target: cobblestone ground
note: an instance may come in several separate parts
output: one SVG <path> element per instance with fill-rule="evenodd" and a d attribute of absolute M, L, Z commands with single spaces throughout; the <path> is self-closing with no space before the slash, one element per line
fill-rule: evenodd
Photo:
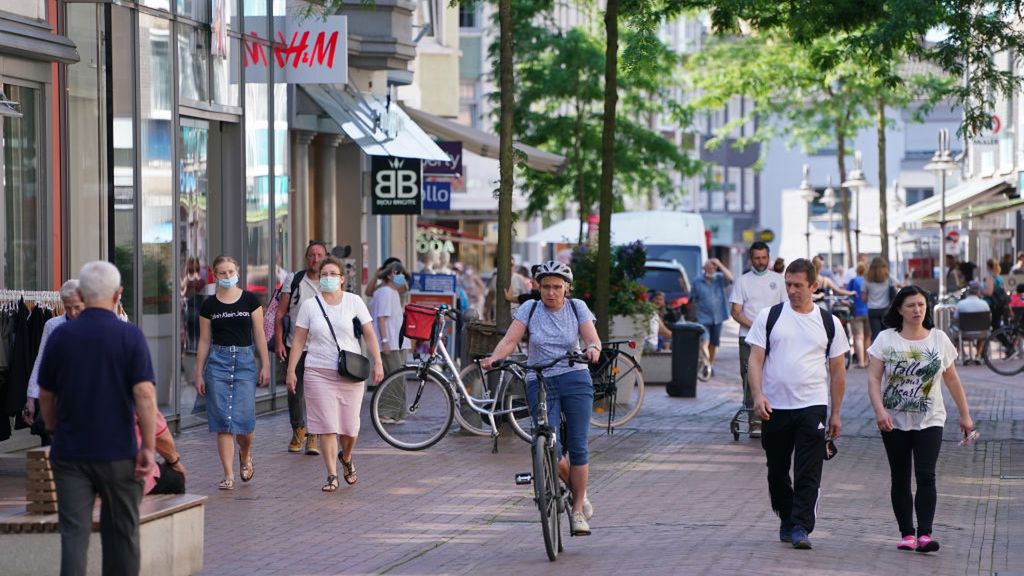
<path fill-rule="evenodd" d="M 361 481 L 330 495 L 319 491 L 326 475 L 321 458 L 285 452 L 290 430 L 284 412 L 258 419 L 255 479 L 232 492 L 215 490 L 221 475 L 213 437 L 203 429 L 187 430 L 177 439 L 190 473 L 189 491 L 208 495 L 204 574 L 480 574 L 490 570 L 512 573 L 645 574 L 1024 574 L 1024 548 L 1016 545 L 1024 536 L 1024 377 L 1002 378 L 980 366 L 960 369 L 983 441 L 970 449 L 957 446 L 956 407 L 946 398 L 950 417 L 939 465 L 939 505 L 934 529 L 943 549 L 929 556 L 895 550 L 898 534 L 889 503 L 888 466 L 866 394 L 866 371 L 850 371 L 839 456 L 825 465 L 813 551 L 798 551 L 777 541 L 778 522 L 769 507 L 762 449 L 745 436 L 734 442 L 727 424 L 741 401 L 734 330 L 723 349 L 712 382 L 700 384 L 696 399 L 669 398 L 662 387 L 650 386 L 642 412 L 634 421 L 610 436 L 595 430 L 591 439 L 591 497 L 596 509 L 592 537 L 568 539 L 556 563 L 548 563 L 530 487 L 514 485 L 513 474 L 530 469 L 528 445 L 512 437 L 502 437 L 495 455 L 488 439 L 454 434 L 426 452 L 401 452 L 379 440 L 364 409 L 363 432 L 355 457 Z M 10 494 L 11 474 L 3 474 L 4 494 Z"/>

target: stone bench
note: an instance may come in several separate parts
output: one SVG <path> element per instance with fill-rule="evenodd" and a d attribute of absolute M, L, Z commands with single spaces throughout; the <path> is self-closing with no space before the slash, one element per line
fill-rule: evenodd
<path fill-rule="evenodd" d="M 207 496 L 185 494 L 181 495 L 153 495 L 144 497 L 140 506 L 140 532 L 141 574 L 149 576 L 172 576 L 196 574 L 202 569 L 204 546 L 204 510 Z M 57 514 L 35 514 L 27 512 L 24 505 L 0 507 L 0 556 L 3 560 L 2 573 L 8 576 L 38 576 L 60 574 L 60 539 Z M 94 511 L 88 558 L 88 574 L 101 574 L 102 550 L 99 531 L 100 508 L 98 500 Z"/>

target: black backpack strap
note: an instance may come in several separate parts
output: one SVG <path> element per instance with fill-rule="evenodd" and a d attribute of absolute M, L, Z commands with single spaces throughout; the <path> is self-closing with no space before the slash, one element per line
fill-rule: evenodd
<path fill-rule="evenodd" d="M 771 333 L 781 314 L 784 303 L 779 303 L 771 307 L 767 320 L 766 327 L 765 344 L 765 356 L 767 357 L 770 352 L 771 343 L 770 336 L 771 338 Z"/>
<path fill-rule="evenodd" d="M 579 315 L 577 305 L 575 301 L 575 299 L 570 298 L 569 300 L 577 325 L 579 324 Z"/>
<path fill-rule="evenodd" d="M 827 336 L 827 344 L 825 352 L 826 358 L 826 364 L 828 364 L 830 360 L 830 356 L 829 356 L 831 348 L 835 335 L 835 327 L 832 314 L 823 308 L 819 308 L 824 326 Z"/>
<path fill-rule="evenodd" d="M 539 300 L 532 300 L 532 306 L 529 313 L 526 322 L 526 326 L 525 335 L 528 341 L 530 334 L 530 329 L 529 329 L 532 318 L 538 306 L 542 302 Z"/>
<path fill-rule="evenodd" d="M 305 276 L 307 270 L 303 269 L 293 275 L 292 281 L 290 285 L 290 294 L 289 292 L 290 300 L 289 299 L 290 305 L 294 305 L 296 301 L 296 298 L 301 287 L 301 283 Z"/>

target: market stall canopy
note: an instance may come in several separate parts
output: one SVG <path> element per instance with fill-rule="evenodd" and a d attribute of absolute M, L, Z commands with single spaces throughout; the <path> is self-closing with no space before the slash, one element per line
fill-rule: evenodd
<path fill-rule="evenodd" d="M 302 84 L 301 89 L 337 123 L 342 131 L 357 144 L 364 153 L 373 156 L 387 156 L 428 160 L 447 161 L 450 157 L 397 105 L 386 105 L 374 96 L 358 92 L 349 85 L 339 88 L 328 85 Z"/>
<path fill-rule="evenodd" d="M 489 158 L 498 158 L 500 141 L 498 136 L 469 126 L 407 106 L 403 104 L 402 108 L 429 133 L 443 140 L 461 141 L 465 149 Z M 566 158 L 560 155 L 544 151 L 538 148 L 515 142 L 514 148 L 525 155 L 525 162 L 528 167 L 535 170 L 552 173 L 559 173 L 564 169 Z"/>
<path fill-rule="evenodd" d="M 1013 186 L 1003 178 L 997 177 L 968 180 L 946 191 L 946 220 L 952 220 L 951 215 L 955 212 L 969 205 L 993 200 L 993 197 L 1011 188 Z M 898 219 L 905 228 L 912 228 L 927 224 L 936 225 L 938 220 L 938 215 L 941 210 L 941 194 L 937 190 L 934 195 L 926 199 L 908 206 L 898 213 Z"/>
<path fill-rule="evenodd" d="M 682 236 L 694 225 L 693 215 L 688 213 L 665 211 L 639 211 L 614 213 L 611 220 L 611 239 L 614 244 L 639 240 L 647 244 L 677 244 Z M 578 243 L 580 218 L 570 218 L 561 221 L 541 231 L 526 238 L 526 242 L 535 243 Z"/>
<path fill-rule="evenodd" d="M 947 209 L 947 220 L 951 221 L 958 220 L 964 220 L 983 217 L 1016 211 L 1024 207 L 1024 198 L 1011 198 L 1013 199 L 995 200 L 978 205 L 973 205 L 964 208 L 954 213 Z M 925 219 L 924 223 L 937 225 L 939 216 L 936 214 Z"/>

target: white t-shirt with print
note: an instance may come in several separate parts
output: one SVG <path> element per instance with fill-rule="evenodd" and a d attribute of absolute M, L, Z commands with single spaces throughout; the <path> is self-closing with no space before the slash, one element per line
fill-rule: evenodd
<path fill-rule="evenodd" d="M 307 354 L 305 366 L 317 368 L 329 368 L 336 369 L 339 355 L 338 346 L 342 349 L 361 354 L 360 345 L 354 334 L 352 318 L 358 318 L 362 325 L 370 324 L 372 320 L 366 305 L 360 297 L 347 293 L 343 293 L 341 301 L 338 305 L 332 306 L 325 302 L 320 294 L 319 299 L 332 323 L 337 339 L 337 346 L 333 339 L 322 312 L 317 303 L 317 298 L 310 298 L 303 302 L 296 320 L 296 326 L 309 330 L 306 347 Z"/>
<path fill-rule="evenodd" d="M 403 320 L 404 311 L 398 291 L 386 284 L 378 288 L 374 293 L 370 303 L 370 311 L 382 352 L 386 349 L 393 351 L 407 349 L 411 346 L 411 342 L 407 339 L 399 336 Z M 381 319 L 385 320 L 386 331 L 388 342 L 386 346 L 382 341 L 382 332 L 379 327 Z"/>
<path fill-rule="evenodd" d="M 739 279 L 734 283 L 729 302 L 742 305 L 742 314 L 752 322 L 761 311 L 788 299 L 785 287 L 784 277 L 780 274 L 770 270 L 759 276 L 751 270 L 741 275 Z M 739 334 L 741 338 L 747 335 L 749 330 L 741 324 Z"/>
<path fill-rule="evenodd" d="M 763 372 L 763 392 L 773 409 L 796 409 L 829 404 L 829 373 L 826 358 L 827 335 L 819 307 L 814 307 L 811 312 L 804 314 L 793 310 L 787 300 L 771 334 L 771 347 Z M 770 306 L 758 314 L 746 339 L 747 344 L 766 348 L 766 327 Z M 836 331 L 827 358 L 835 358 L 843 355 L 851 349 L 846 334 L 838 318 L 831 316 Z"/>
<path fill-rule="evenodd" d="M 929 335 L 921 340 L 909 340 L 893 329 L 886 329 L 879 334 L 867 351 L 869 355 L 883 362 L 882 396 L 883 404 L 892 418 L 894 428 L 901 430 L 919 430 L 930 427 L 945 425 L 946 413 L 941 389 L 942 375 L 957 359 L 957 350 L 944 331 L 931 329 Z"/>

